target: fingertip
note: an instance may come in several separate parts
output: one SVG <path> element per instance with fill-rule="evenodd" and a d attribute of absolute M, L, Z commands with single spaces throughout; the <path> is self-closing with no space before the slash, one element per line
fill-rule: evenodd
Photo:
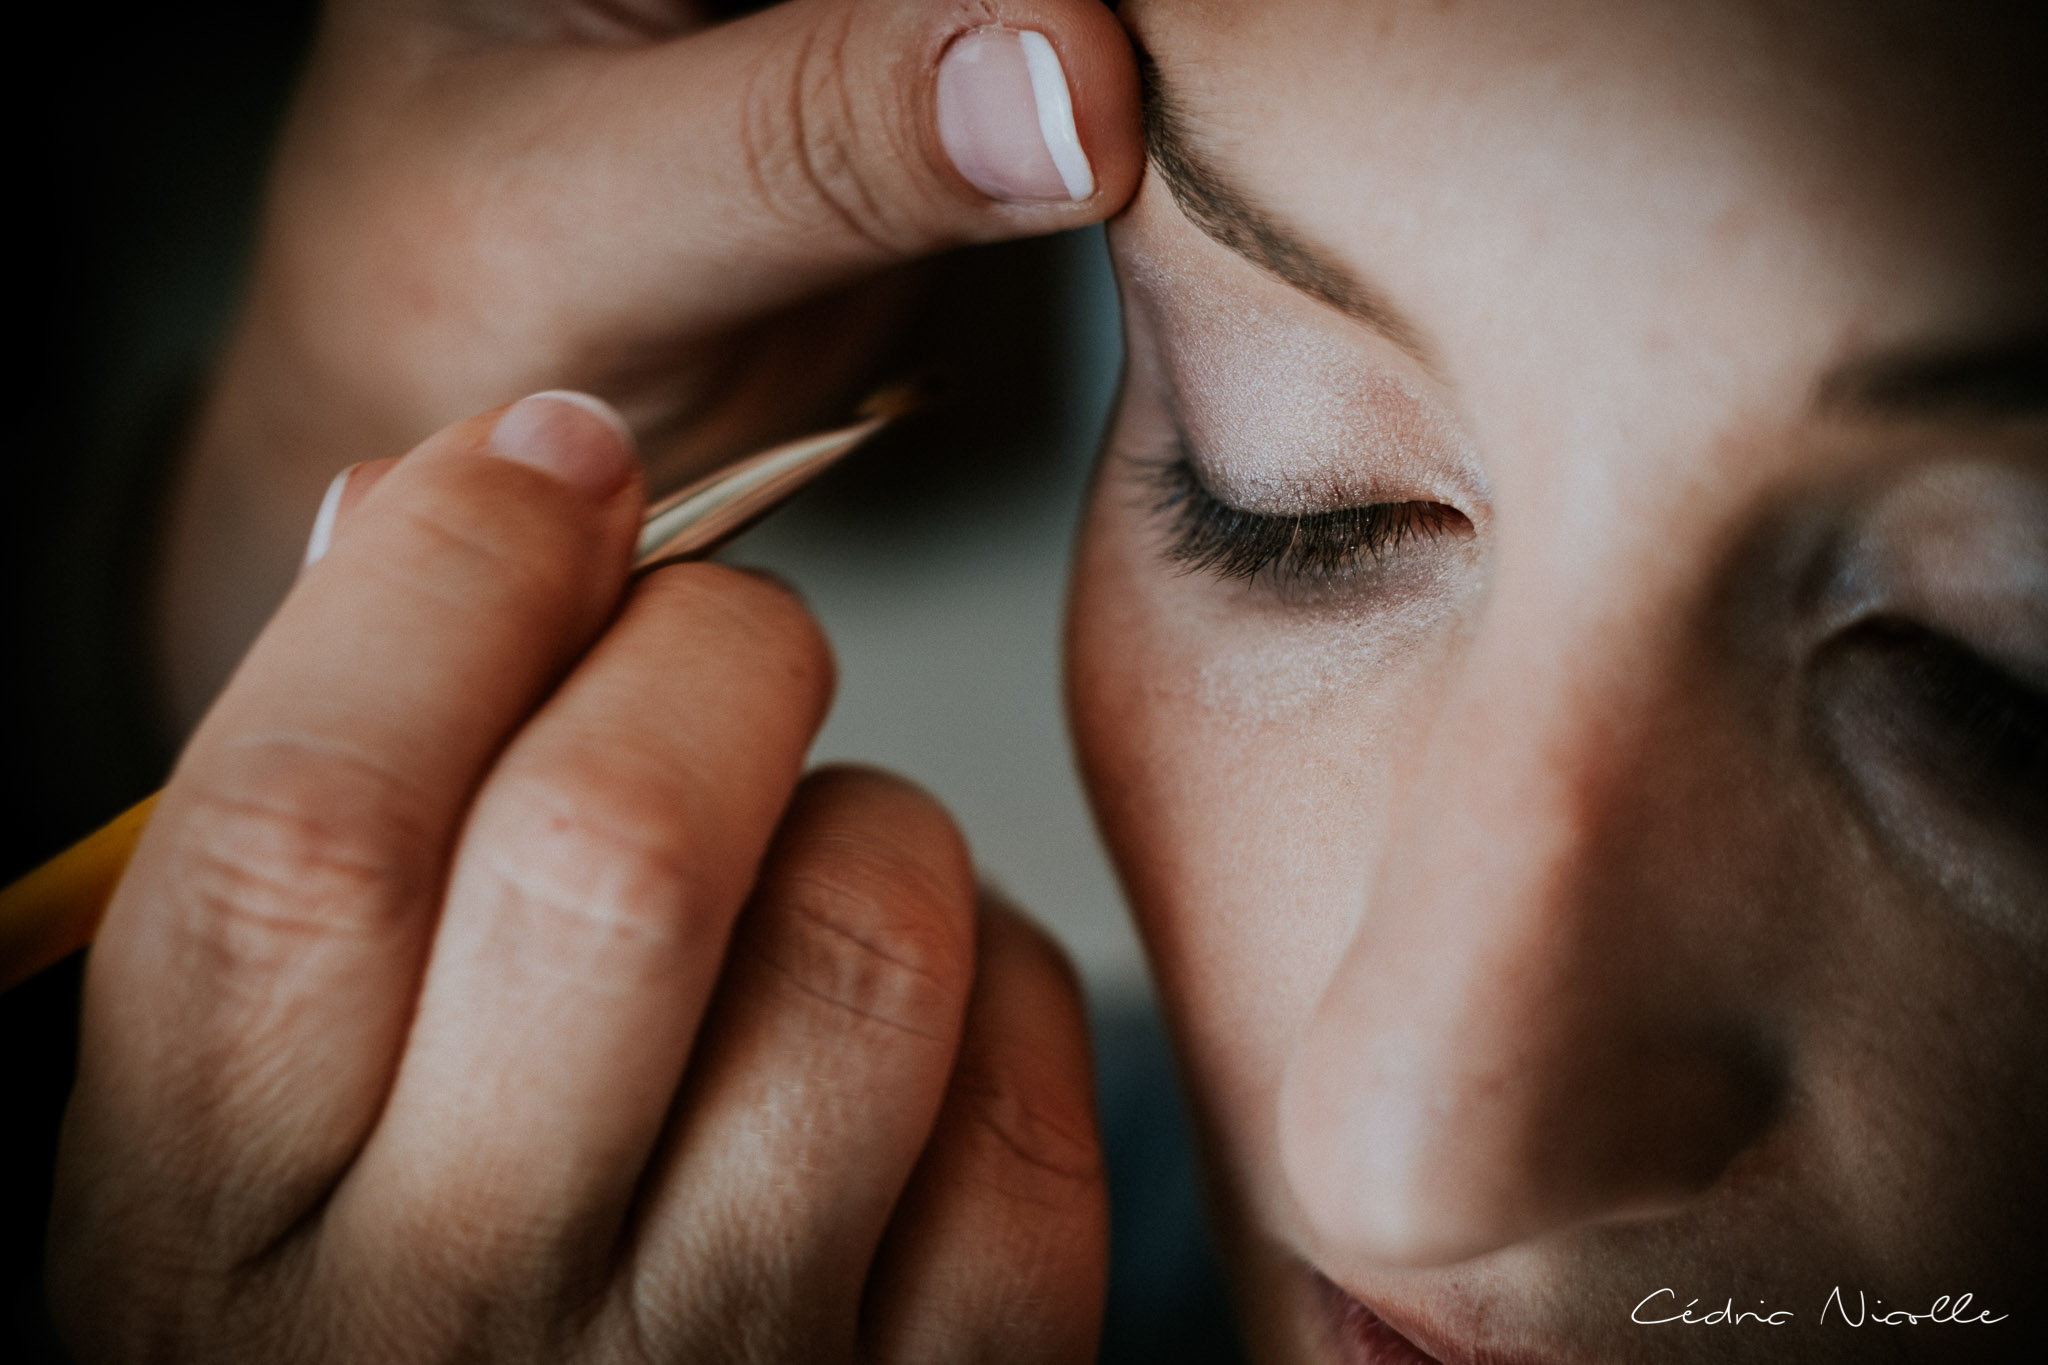
<path fill-rule="evenodd" d="M 998 887 L 985 882 L 977 887 L 976 897 L 980 936 L 987 954 L 1013 959 L 1041 990 L 1055 992 L 1071 1001 L 1076 1008 L 1064 1021 L 1073 1024 L 1083 1018 L 1081 1003 L 1084 994 L 1082 977 L 1063 944 Z M 1085 1026 L 1065 1043 L 1077 1043 L 1081 1053 L 1087 1055 Z M 1048 1023 L 1061 1022 L 1056 1016 L 1045 1016 Z"/>
<path fill-rule="evenodd" d="M 594 416 L 611 428 L 626 451 L 631 454 L 636 444 L 633 431 L 621 413 L 604 399 L 584 391 L 565 389 L 548 389 L 531 395 L 521 403 L 535 400 L 569 404 Z"/>
<path fill-rule="evenodd" d="M 499 413 L 483 449 L 489 453 L 538 470 L 597 501 L 607 500 L 627 484 L 635 470 L 634 442 L 630 428 L 612 406 L 590 394 L 568 390 L 545 390 L 521 399 Z"/>
<path fill-rule="evenodd" d="M 843 865 L 889 889 L 885 898 L 897 907 L 898 934 L 940 946 L 929 953 L 934 976 L 955 981 L 964 1001 L 974 975 L 976 899 L 972 859 L 957 823 L 932 794 L 904 777 L 865 765 L 832 763 L 806 775 L 785 819 L 785 830 L 817 835 L 820 831 L 833 830 L 832 846 Z"/>
<path fill-rule="evenodd" d="M 355 467 L 349 466 L 336 475 L 327 487 L 317 511 L 302 559 L 301 570 L 310 567 L 324 557 L 331 543 L 332 535 L 339 509 Z"/>
<path fill-rule="evenodd" d="M 896 832 L 895 837 L 938 855 L 959 874 L 960 900 L 966 906 L 974 897 L 971 861 L 964 834 L 939 799 L 923 786 L 902 775 L 863 763 L 836 762 L 822 765 L 806 777 L 804 800 L 822 801 L 838 808 L 861 808 L 876 813 L 880 827 Z"/>
<path fill-rule="evenodd" d="M 955 171 L 982 195 L 1012 206 L 1086 207 L 1092 217 L 1107 216 L 1130 197 L 1142 162 L 1136 66 L 1126 34 L 1104 7 L 1092 5 L 1038 5 L 1028 15 L 1005 15 L 1003 23 L 970 27 L 950 35 L 939 58 L 933 81 L 934 118 L 939 143 Z"/>
<path fill-rule="evenodd" d="M 315 517 L 302 563 L 301 572 L 323 559 L 341 529 L 366 496 L 396 465 L 396 459 L 388 458 L 351 465 L 336 475 L 326 490 Z"/>
<path fill-rule="evenodd" d="M 1094 176 L 1077 133 L 1066 77 L 1055 49 L 1041 32 L 987 24 L 957 36 L 941 58 L 935 81 L 936 116 L 941 144 L 960 175 L 989 198 L 1016 203 L 1079 201 L 1093 194 Z"/>
<path fill-rule="evenodd" d="M 727 648 L 741 658 L 740 642 L 747 642 L 743 655 L 764 676 L 800 679 L 820 724 L 838 684 L 838 667 L 831 641 L 799 591 L 784 578 L 752 567 L 701 561 L 681 561 L 640 578 L 634 588 L 635 598 L 652 598 L 693 611 L 714 611 L 730 628 Z"/>
<path fill-rule="evenodd" d="M 1075 126 L 1095 174 L 1094 190 L 1087 202 L 1094 218 L 1105 218 L 1121 209 L 1135 193 L 1145 161 L 1138 64 L 1130 36 L 1107 5 L 1087 4 L 1078 6 L 1060 32 L 1059 45 L 1073 95 Z"/>

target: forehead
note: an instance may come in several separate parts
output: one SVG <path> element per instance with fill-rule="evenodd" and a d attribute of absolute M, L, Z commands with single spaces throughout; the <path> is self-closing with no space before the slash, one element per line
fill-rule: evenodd
<path fill-rule="evenodd" d="M 1468 112 L 1458 123 L 1475 126 L 1505 110 L 1563 121 L 1529 131 L 1554 134 L 1575 116 L 1619 131 L 1613 115 L 1650 116 L 1638 133 L 1666 132 L 1671 119 L 1732 135 L 1769 130 L 1769 140 L 1790 147 L 1801 129 L 1827 142 L 1876 134 L 1885 138 L 1889 161 L 1918 155 L 1959 135 L 1978 144 L 2031 104 L 2035 132 L 2041 128 L 2038 94 L 2048 20 L 2037 3 L 1998 4 L 1967 0 L 1126 0 L 1121 12 L 1154 55 L 1184 66 L 1183 83 L 1221 97 L 1209 114 L 1220 126 L 1251 130 L 1294 115 L 1336 115 L 1371 142 L 1389 134 L 1417 133 L 1413 118 L 1445 115 L 1448 100 Z M 2024 129 L 2010 129 L 2014 148 L 2034 141 Z"/>
<path fill-rule="evenodd" d="M 2043 300 L 2039 264 L 2048 124 L 2038 89 L 2041 21 L 1986 7 L 1704 0 L 1497 0 L 1471 4 L 1336 0 L 1135 0 L 1124 8 L 1177 112 L 1204 152 L 1254 199 L 1362 269 L 1428 292 L 1432 261 L 1576 286 L 1573 298 L 1544 300 L 1551 318 L 1591 289 L 1642 296 L 1749 278 L 1769 298 L 1797 284 L 1801 313 L 1876 334 L 2027 325 Z"/>
<path fill-rule="evenodd" d="M 1802 427 L 1831 376 L 1875 358 L 1946 350 L 2041 332 L 2048 310 L 2042 83 L 2014 64 L 2025 24 L 1985 10 L 1967 25 L 1945 10 L 1873 4 L 1774 4 L 1733 0 L 1492 0 L 1477 4 L 1276 0 L 1242 4 L 1136 0 L 1126 8 L 1179 134 L 1214 172 L 1313 248 L 1369 281 L 1418 329 L 1502 496 L 1519 484 L 1524 507 L 1664 506 L 1701 527 L 1810 465 L 1810 448 L 1779 435 Z M 1187 237 L 1150 190 L 1117 234 L 1125 265 L 1160 252 L 1185 253 Z M 1703 479 L 1727 496 L 1700 502 Z"/>

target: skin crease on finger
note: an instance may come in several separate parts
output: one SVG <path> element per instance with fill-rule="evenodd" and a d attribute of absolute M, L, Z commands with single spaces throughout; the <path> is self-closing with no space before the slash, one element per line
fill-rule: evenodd
<path fill-rule="evenodd" d="M 1130 341 L 1125 389 L 1079 548 L 1069 642 L 1069 698 L 1091 794 L 1145 934 L 1188 1077 L 1248 1341 L 1260 1361 L 1410 1361 L 1369 1312 L 1442 1361 L 1997 1359 L 2040 1339 L 2048 1014 L 2043 694 L 2048 692 L 2048 433 L 2041 361 L 2048 289 L 2038 20 L 1992 7 L 1591 0 L 1462 4 L 1133 0 L 1120 10 L 1156 66 L 1152 169 L 1111 233 Z M 1343 507 L 1406 502 L 1454 508 L 1422 531 L 1313 572 L 1275 550 L 1249 578 L 1202 568 L 1189 539 L 1265 516 L 1299 547 Z M 1834 1288 L 1916 1314 L 1963 1292 L 2002 1323 L 1852 1327 L 1822 1309 Z M 1786 1314 L 1774 1324 L 1644 1326 L 1631 1312 L 1652 1303 Z"/>

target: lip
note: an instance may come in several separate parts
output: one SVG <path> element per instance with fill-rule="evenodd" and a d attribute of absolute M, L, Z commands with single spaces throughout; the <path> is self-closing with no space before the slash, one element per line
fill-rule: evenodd
<path fill-rule="evenodd" d="M 1392 1326 L 1375 1310 L 1318 1275 L 1316 1279 L 1326 1311 L 1331 1338 L 1337 1345 L 1343 1365 L 1445 1365 L 1438 1357 L 1425 1352 L 1404 1334 Z"/>
<path fill-rule="evenodd" d="M 1393 1315 L 1379 1306 L 1366 1303 L 1342 1289 L 1319 1272 L 1310 1271 L 1323 1309 L 1328 1338 L 1335 1344 L 1340 1365 L 1536 1365 L 1519 1356 L 1505 1357 L 1495 1352 L 1458 1345 L 1426 1325 L 1398 1312 Z"/>

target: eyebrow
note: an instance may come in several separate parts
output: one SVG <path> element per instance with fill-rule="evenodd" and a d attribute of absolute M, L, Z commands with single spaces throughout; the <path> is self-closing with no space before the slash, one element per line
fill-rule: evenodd
<path fill-rule="evenodd" d="M 1438 366 L 1420 330 L 1379 289 L 1254 200 L 1198 154 L 1183 113 L 1165 89 L 1155 61 L 1142 48 L 1137 52 L 1145 142 L 1148 158 L 1186 217 L 1205 235 L 1285 283 L 1343 313 L 1386 338 L 1433 373 Z"/>
<path fill-rule="evenodd" d="M 1155 61 L 1142 47 L 1137 51 L 1146 155 L 1186 217 L 1211 239 L 1292 287 L 1332 307 L 1386 338 L 1435 374 L 1440 368 L 1421 330 L 1373 284 L 1261 205 L 1199 154 L 1185 115 L 1167 90 Z M 1850 360 L 1829 371 L 1815 387 L 1813 407 L 1818 414 L 1912 420 L 1996 421 L 2048 417 L 2048 329 L 1954 348 L 1921 348 Z"/>
<path fill-rule="evenodd" d="M 1850 361 L 1829 372 L 1816 387 L 1814 407 L 1824 414 L 1902 419 L 2009 420 L 2048 417 L 2048 329 L 1947 349 L 1921 348 Z"/>

